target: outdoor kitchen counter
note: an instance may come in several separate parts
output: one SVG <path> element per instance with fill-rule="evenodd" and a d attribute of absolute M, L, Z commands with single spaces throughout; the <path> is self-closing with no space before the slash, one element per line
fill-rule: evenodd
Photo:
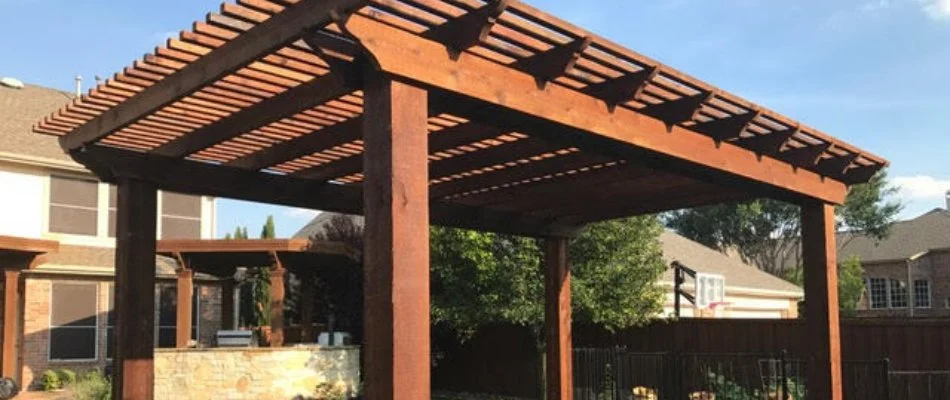
<path fill-rule="evenodd" d="M 356 393 L 360 379 L 358 346 L 327 346 L 305 345 L 272 348 L 268 347 L 236 347 L 169 349 L 157 349 L 155 353 L 155 397 L 165 399 L 289 399 L 299 395 L 307 397 L 313 396 L 318 385 L 336 387 L 345 392 Z"/>

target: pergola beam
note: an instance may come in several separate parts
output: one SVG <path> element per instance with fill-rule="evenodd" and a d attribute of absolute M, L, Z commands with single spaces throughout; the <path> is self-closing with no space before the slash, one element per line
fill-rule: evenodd
<path fill-rule="evenodd" d="M 114 107 L 60 139 L 60 144 L 65 150 L 70 151 L 94 142 L 179 99 L 249 64 L 255 60 L 298 39 L 304 31 L 332 22 L 331 11 L 348 12 L 365 4 L 367 0 L 302 0 L 254 27 L 163 79 L 148 87 L 129 99 Z"/>
<path fill-rule="evenodd" d="M 526 58 L 519 59 L 513 63 L 513 67 L 534 76 L 539 86 L 546 84 L 567 73 L 574 65 L 584 50 L 591 44 L 591 38 L 579 38 L 563 44 L 556 45 L 549 49 Z"/>
<path fill-rule="evenodd" d="M 713 94 L 709 92 L 702 92 L 689 96 L 684 96 L 674 100 L 667 100 L 657 104 L 651 104 L 639 110 L 640 113 L 653 117 L 663 122 L 670 128 L 674 125 L 693 120 L 701 108 L 703 103 L 711 99 Z"/>
<path fill-rule="evenodd" d="M 611 112 L 601 99 L 558 85 L 549 85 L 539 90 L 532 75 L 465 53 L 453 60 L 445 51 L 445 46 L 358 14 L 353 14 L 346 20 L 345 28 L 373 57 L 384 71 L 494 106 L 496 110 L 507 114 L 529 134 L 563 139 L 567 137 L 578 139 L 575 143 L 598 141 L 615 151 L 621 149 L 639 159 L 663 159 L 666 164 L 681 164 L 687 172 L 701 169 L 706 178 L 727 178 L 750 185 L 767 187 L 787 195 L 810 197 L 838 204 L 844 201 L 846 188 L 843 183 L 825 179 L 812 171 L 798 170 L 785 162 L 765 157 L 759 158 L 753 152 L 728 143 L 718 145 L 707 136 L 679 126 L 667 126 L 667 122 L 630 110 L 618 108 Z"/>
<path fill-rule="evenodd" d="M 632 73 L 629 73 L 617 78 L 603 81 L 603 82 L 585 87 L 581 91 L 595 97 L 604 100 L 608 107 L 612 110 L 622 103 L 636 99 L 644 89 L 649 82 L 658 74 L 659 68 L 651 66 Z"/>
<path fill-rule="evenodd" d="M 165 190 L 246 200 L 351 214 L 362 214 L 362 190 L 359 186 L 332 184 L 276 174 L 248 171 L 235 168 L 156 156 L 98 146 L 93 146 L 74 153 L 73 157 L 92 171 L 104 181 L 113 182 L 120 178 L 130 178 L 151 182 Z M 574 236 L 581 227 L 561 224 L 517 214 L 482 209 L 444 202 L 435 201 L 430 204 L 430 216 L 432 224 L 531 236 Z"/>
<path fill-rule="evenodd" d="M 334 75 L 325 75 L 290 89 L 221 119 L 216 122 L 195 130 L 189 134 L 181 136 L 153 150 L 153 154 L 176 158 L 186 156 L 237 136 L 334 99 L 358 89 L 347 86 Z"/>
<path fill-rule="evenodd" d="M 505 10 L 508 6 L 509 0 L 490 0 L 480 7 L 432 28 L 423 34 L 426 38 L 442 43 L 457 54 L 462 52 L 478 44 L 486 38 L 497 19 Z"/>
<path fill-rule="evenodd" d="M 705 134 L 713 138 L 718 141 L 723 141 L 731 139 L 739 138 L 742 132 L 751 124 L 753 120 L 759 116 L 759 112 L 750 111 L 743 114 L 735 115 L 729 117 L 698 123 L 690 128 L 691 129 Z"/>

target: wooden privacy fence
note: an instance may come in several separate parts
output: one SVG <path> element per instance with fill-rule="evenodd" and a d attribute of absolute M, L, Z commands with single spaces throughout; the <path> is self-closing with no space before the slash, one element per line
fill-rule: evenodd
<path fill-rule="evenodd" d="M 804 320 L 683 319 L 675 322 L 659 321 L 648 326 L 615 333 L 579 326 L 574 328 L 573 341 L 575 348 L 623 348 L 634 353 L 755 353 L 772 354 L 786 349 L 790 358 L 807 360 L 810 356 L 808 345 L 809 334 Z M 873 319 L 846 319 L 841 322 L 842 359 L 847 363 L 876 362 L 886 359 L 890 361 L 890 398 L 895 400 L 916 398 L 927 399 L 950 392 L 943 390 L 950 382 L 946 375 L 934 375 L 934 371 L 950 371 L 950 320 Z M 439 358 L 432 373 L 435 389 L 476 392 L 485 392 L 526 397 L 536 396 L 539 362 L 535 342 L 528 330 L 517 327 L 500 325 L 482 329 L 475 337 L 461 345 L 449 334 L 437 333 L 434 341 Z"/>

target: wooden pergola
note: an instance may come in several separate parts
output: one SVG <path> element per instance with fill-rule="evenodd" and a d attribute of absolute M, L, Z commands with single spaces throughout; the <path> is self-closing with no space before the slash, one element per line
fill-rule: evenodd
<path fill-rule="evenodd" d="M 48 240 L 0 235 L 0 268 L 3 272 L 3 318 L 2 341 L 2 362 L 0 362 L 0 375 L 13 379 L 20 384 L 19 352 L 21 347 L 20 341 L 22 328 L 20 324 L 22 317 L 21 297 L 23 293 L 22 283 L 20 278 L 22 270 L 29 270 L 42 263 L 46 254 L 55 252 L 59 250 L 59 242 Z"/>
<path fill-rule="evenodd" d="M 227 5 L 36 125 L 36 132 L 59 135 L 63 149 L 99 176 L 119 186 L 117 253 L 117 394 L 125 398 L 152 398 L 152 320 L 138 317 L 152 311 L 152 296 L 138 296 L 154 284 L 155 189 L 234 198 L 365 215 L 365 390 L 369 399 L 429 399 L 429 337 L 428 224 L 547 237 L 546 262 L 547 392 L 550 399 L 571 399 L 570 271 L 566 240 L 592 221 L 760 197 L 772 197 L 801 205 L 808 320 L 814 339 L 808 390 L 817 399 L 841 399 L 833 206 L 842 202 L 850 185 L 867 181 L 887 163 L 883 159 L 705 83 L 520 2 L 472 0 L 243 0 Z"/>
<path fill-rule="evenodd" d="M 178 262 L 177 281 L 176 347 L 186 348 L 191 340 L 193 279 L 196 272 L 223 278 L 222 325 L 226 329 L 234 329 L 234 302 L 235 280 L 231 279 L 240 267 L 268 267 L 270 299 L 268 310 L 270 325 L 270 345 L 276 348 L 284 345 L 284 312 L 285 294 L 284 275 L 289 271 L 301 280 L 301 296 L 300 313 L 302 338 L 311 338 L 314 332 L 312 328 L 315 292 L 315 272 L 320 267 L 338 265 L 342 262 L 352 262 L 358 258 L 357 252 L 342 243 L 336 242 L 295 238 L 289 239 L 212 240 L 188 239 L 176 239 L 158 240 L 156 248 L 158 254 L 175 258 Z"/>

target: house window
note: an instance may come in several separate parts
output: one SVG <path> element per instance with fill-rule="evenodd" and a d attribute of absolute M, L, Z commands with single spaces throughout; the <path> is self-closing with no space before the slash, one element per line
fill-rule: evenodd
<path fill-rule="evenodd" d="M 97 327 L 98 285 L 94 283 L 53 282 L 51 286 L 49 360 L 95 360 L 97 347 Z"/>
<path fill-rule="evenodd" d="M 163 239 L 196 239 L 201 237 L 201 198 L 199 197 L 168 192 L 162 192 L 162 202 L 161 231 Z"/>
<path fill-rule="evenodd" d="M 931 301 L 930 280 L 919 280 L 914 280 L 914 306 L 917 308 L 931 308 Z"/>
<path fill-rule="evenodd" d="M 887 281 L 882 278 L 870 278 L 869 280 L 870 306 L 871 309 L 883 309 L 888 307 L 887 288 Z"/>
<path fill-rule="evenodd" d="M 91 180 L 58 176 L 50 176 L 50 193 L 49 224 L 48 231 L 52 233 L 59 233 L 96 236 L 98 227 L 98 182 Z"/>
<path fill-rule="evenodd" d="M 116 233 L 117 215 L 117 188 L 113 185 L 109 185 L 108 188 L 109 193 L 108 194 L 109 201 L 108 206 L 108 237 L 115 237 Z"/>
<path fill-rule="evenodd" d="M 908 296 L 906 283 L 900 280 L 890 279 L 890 308 L 906 308 L 908 305 Z"/>
<path fill-rule="evenodd" d="M 157 341 L 158 348 L 172 348 L 176 346 L 177 323 L 177 287 L 174 285 L 164 285 L 159 288 L 159 315 Z M 192 325 L 191 338 L 197 341 L 199 328 L 198 320 L 199 300 L 197 284 L 192 295 Z"/>

